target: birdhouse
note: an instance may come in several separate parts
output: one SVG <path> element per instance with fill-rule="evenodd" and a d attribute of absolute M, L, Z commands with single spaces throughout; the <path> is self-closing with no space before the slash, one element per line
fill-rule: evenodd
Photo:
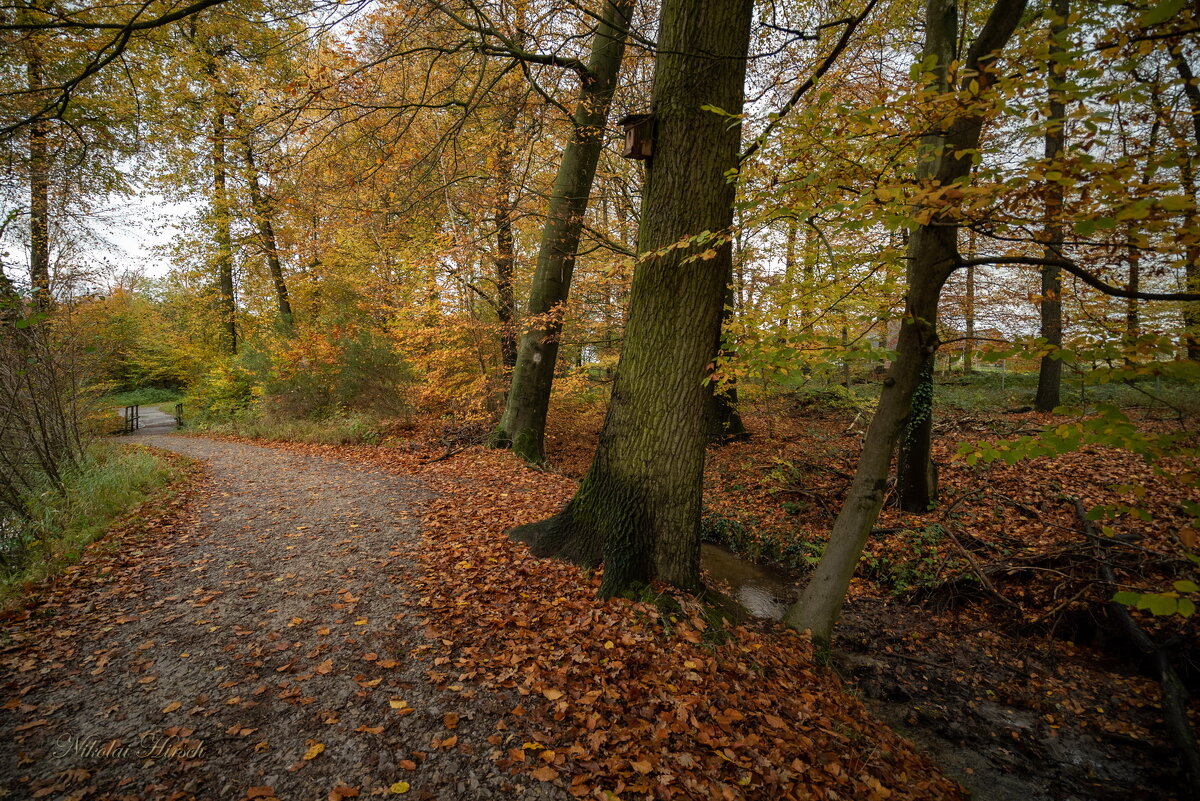
<path fill-rule="evenodd" d="M 624 158 L 640 160 L 649 159 L 653 154 L 653 143 L 654 119 L 653 115 L 644 113 L 627 115 L 619 121 L 625 132 L 624 146 L 621 154 Z"/>

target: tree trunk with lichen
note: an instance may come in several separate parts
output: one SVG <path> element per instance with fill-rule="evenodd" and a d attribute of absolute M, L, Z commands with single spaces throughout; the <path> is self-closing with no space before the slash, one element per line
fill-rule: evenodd
<path fill-rule="evenodd" d="M 514 529 L 510 535 L 529 544 L 536 555 L 555 555 L 589 566 L 605 563 L 602 595 L 618 594 L 658 578 L 692 591 L 699 588 L 699 523 L 710 389 L 706 380 L 717 346 L 728 276 L 730 237 L 735 187 L 726 174 L 738 166 L 740 129 L 729 117 L 702 109 L 711 105 L 735 115 L 741 112 L 753 4 L 751 0 L 669 0 L 662 6 L 653 96 L 656 124 L 653 160 L 649 168 L 626 334 L 609 407 L 593 463 L 571 502 L 554 518 Z"/>

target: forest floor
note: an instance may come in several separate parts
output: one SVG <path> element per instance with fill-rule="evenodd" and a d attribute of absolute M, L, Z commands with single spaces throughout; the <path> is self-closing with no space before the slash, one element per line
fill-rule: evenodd
<path fill-rule="evenodd" d="M 589 462 L 600 412 L 573 408 L 549 434 L 553 471 L 530 470 L 508 455 L 455 444 L 447 432 L 402 430 L 387 448 L 277 443 L 266 449 L 230 438 L 155 437 L 147 441 L 201 458 L 210 472 L 183 508 L 163 511 L 33 594 L 30 605 L 7 616 L 0 639 L 0 724 L 14 739 L 0 756 L 0 786 L 18 798 L 345 798 L 410 793 L 419 798 L 598 797 L 929 799 L 966 798 L 954 775 L 979 799 L 1169 799 L 1182 797 L 1176 759 L 1164 736 L 1157 684 L 1108 627 L 1102 604 L 1112 590 L 1095 580 L 1095 557 L 1065 496 L 1099 504 L 1126 475 L 1155 479 L 1136 461 L 1114 453 L 1074 455 L 1010 467 L 970 469 L 948 457 L 956 440 L 1002 436 L 1040 425 L 1040 415 L 958 416 L 939 426 L 943 511 L 916 519 L 887 510 L 851 593 L 830 666 L 817 659 L 808 643 L 769 619 L 722 622 L 697 603 L 665 592 L 634 602 L 594 598 L 599 576 L 556 561 L 535 560 L 502 535 L 507 528 L 557 512 Z M 786 595 L 814 557 L 856 455 L 862 424 L 852 415 L 771 408 L 748 415 L 754 439 L 713 451 L 707 478 L 707 533 L 746 558 L 786 563 L 773 568 Z M 1164 485 L 1161 512 L 1117 569 L 1153 575 L 1171 567 L 1162 546 L 1176 499 Z M 1160 621 L 1156 637 L 1175 636 L 1186 680 L 1196 687 L 1194 621 L 1170 631 Z M 139 759 L 134 749 L 184 743 L 170 757 Z M 129 750 L 100 755 L 79 752 L 116 738 Z M 989 575 L 990 592 L 966 576 Z"/>
<path fill-rule="evenodd" d="M 286 445 L 267 448 L 230 440 L 150 436 L 140 440 L 199 459 L 208 475 L 171 509 L 142 509 L 62 576 L 32 589 L 27 605 L 4 614 L 0 646 L 0 724 L 8 736 L 0 755 L 0 794 L 19 799 L 339 799 L 410 794 L 423 799 L 688 797 L 699 798 L 963 799 L 963 791 L 844 692 L 835 674 L 817 665 L 805 639 L 752 626 L 717 630 L 697 603 L 662 595 L 640 602 L 596 600 L 596 576 L 561 563 L 537 561 L 502 535 L 508 525 L 550 512 L 572 488 L 571 479 L 527 470 L 505 454 L 475 452 L 460 460 L 428 463 L 435 452 Z"/>

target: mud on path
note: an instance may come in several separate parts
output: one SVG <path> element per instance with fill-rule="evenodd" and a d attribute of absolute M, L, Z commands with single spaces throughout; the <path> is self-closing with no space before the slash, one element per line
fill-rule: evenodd
<path fill-rule="evenodd" d="M 237 443 L 191 438 L 150 436 L 136 439 L 201 460 L 209 473 L 189 508 L 190 520 L 121 547 L 109 558 L 86 557 L 62 585 L 0 631 L 0 797 L 72 799 L 279 799 L 283 801 L 382 796 L 467 799 L 568 797 L 553 785 L 505 776 L 493 765 L 487 740 L 507 706 L 501 698 L 436 690 L 428 682 L 432 650 L 405 579 L 415 576 L 420 528 L 414 505 L 430 495 L 418 480 L 326 459 Z"/>

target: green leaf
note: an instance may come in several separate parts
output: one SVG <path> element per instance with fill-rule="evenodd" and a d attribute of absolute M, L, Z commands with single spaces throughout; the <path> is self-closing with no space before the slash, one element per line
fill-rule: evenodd
<path fill-rule="evenodd" d="M 1169 20 L 1187 5 L 1187 0 L 1158 0 L 1160 1 L 1141 15 L 1138 21 L 1140 25 L 1151 26 L 1160 24 Z"/>
<path fill-rule="evenodd" d="M 1138 593 L 1123 591 L 1115 594 L 1112 599 L 1116 603 L 1132 606 L 1139 606 L 1142 596 Z"/>
<path fill-rule="evenodd" d="M 1186 618 L 1190 617 L 1196 612 L 1196 604 L 1190 600 L 1185 598 L 1178 600 L 1178 604 L 1177 613 Z"/>
<path fill-rule="evenodd" d="M 1178 603 L 1178 599 L 1165 596 L 1166 595 L 1150 595 L 1148 607 L 1152 614 L 1159 616 L 1168 616 L 1174 614 L 1177 609 Z"/>
<path fill-rule="evenodd" d="M 1189 580 L 1181 580 L 1179 581 L 1175 581 L 1173 585 L 1176 591 L 1180 592 L 1191 593 L 1200 592 L 1200 586 Z"/>

